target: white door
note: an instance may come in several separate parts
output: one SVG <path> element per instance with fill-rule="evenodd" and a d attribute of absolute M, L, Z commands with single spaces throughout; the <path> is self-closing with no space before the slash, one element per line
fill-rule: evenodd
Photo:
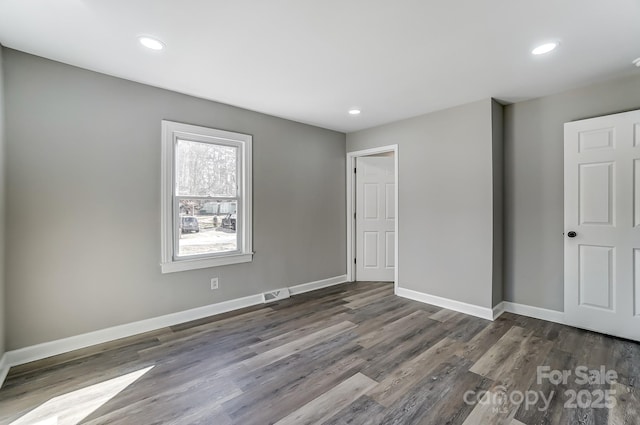
<path fill-rule="evenodd" d="M 640 110 L 565 124 L 565 316 L 569 324 L 578 327 L 640 341 Z"/>
<path fill-rule="evenodd" d="M 394 235 L 395 223 L 395 197 L 394 160 L 393 156 L 372 156 L 370 157 L 357 157 L 356 163 L 356 279 L 360 281 L 394 281 L 395 239 Z"/>

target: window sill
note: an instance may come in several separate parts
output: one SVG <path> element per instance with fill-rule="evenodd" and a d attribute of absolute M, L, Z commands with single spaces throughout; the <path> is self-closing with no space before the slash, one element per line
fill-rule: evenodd
<path fill-rule="evenodd" d="M 164 263 L 161 264 L 162 273 L 169 273 L 192 270 L 227 265 L 251 262 L 253 258 L 253 253 L 243 253 L 241 254 L 235 254 L 226 256 L 222 256 L 210 258 L 175 261 Z"/>

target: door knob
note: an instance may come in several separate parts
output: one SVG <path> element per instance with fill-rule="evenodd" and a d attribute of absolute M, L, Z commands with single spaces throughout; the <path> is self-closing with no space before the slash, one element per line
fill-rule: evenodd
<path fill-rule="evenodd" d="M 574 231 L 569 231 L 567 234 L 567 235 L 569 238 L 573 238 L 577 236 L 577 233 Z"/>

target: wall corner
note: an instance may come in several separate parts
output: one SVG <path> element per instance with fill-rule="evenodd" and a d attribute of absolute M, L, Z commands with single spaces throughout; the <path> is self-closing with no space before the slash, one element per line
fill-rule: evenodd
<path fill-rule="evenodd" d="M 491 103 L 492 175 L 493 213 L 492 276 L 492 307 L 498 306 L 504 299 L 504 292 L 503 288 L 504 284 L 504 106 L 492 98 Z"/>

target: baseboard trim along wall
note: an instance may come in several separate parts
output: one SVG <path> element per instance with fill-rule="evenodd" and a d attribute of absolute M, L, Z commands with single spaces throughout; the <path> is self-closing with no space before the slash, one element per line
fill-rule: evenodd
<path fill-rule="evenodd" d="M 460 312 L 466 314 L 489 320 L 494 320 L 494 314 L 493 309 L 476 305 L 466 303 L 450 299 L 432 295 L 404 288 L 398 287 L 396 291 L 396 295 L 413 300 Z"/>
<path fill-rule="evenodd" d="M 564 312 L 537 307 L 505 301 L 500 303 L 491 309 L 486 307 L 479 306 L 441 297 L 431 295 L 404 288 L 397 288 L 396 295 L 413 300 L 460 312 L 489 320 L 494 320 L 501 316 L 504 312 L 507 312 L 560 324 L 566 324 L 564 316 Z"/>
<path fill-rule="evenodd" d="M 499 317 L 505 312 L 504 307 L 504 302 L 500 302 L 499 304 L 494 307 L 493 306 L 492 313 L 493 311 L 493 316 L 492 320 L 496 320 Z"/>
<path fill-rule="evenodd" d="M 0 387 L 1 387 L 8 373 L 10 367 L 7 361 L 7 356 L 5 352 L 0 359 Z"/>
<path fill-rule="evenodd" d="M 78 335 L 6 352 L 0 361 L 0 387 L 10 367 L 19 365 L 99 344 L 191 321 L 251 306 L 262 304 L 263 300 L 262 293 L 245 297 L 152 318 Z M 317 281 L 292 286 L 288 288 L 292 295 L 299 294 L 347 282 L 347 276 L 343 275 Z"/>
<path fill-rule="evenodd" d="M 335 277 L 317 281 L 296 285 L 288 288 L 291 295 L 295 295 L 320 289 L 347 282 L 347 275 L 343 275 Z"/>
<path fill-rule="evenodd" d="M 561 324 L 566 324 L 564 312 L 560 311 L 547 309 L 528 305 L 504 301 L 494 308 L 494 311 L 499 311 L 495 318 L 499 317 L 503 312 L 507 312 L 529 317 Z"/>

